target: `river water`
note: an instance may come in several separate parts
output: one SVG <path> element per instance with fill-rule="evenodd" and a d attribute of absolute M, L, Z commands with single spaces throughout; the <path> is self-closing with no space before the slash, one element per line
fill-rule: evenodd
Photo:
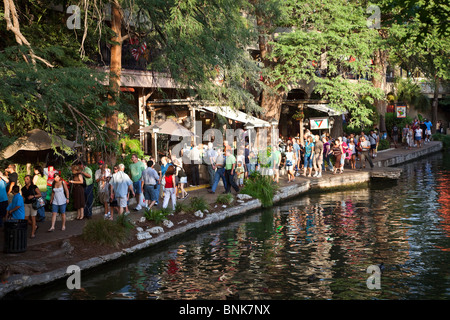
<path fill-rule="evenodd" d="M 65 282 L 40 291 L 26 299 L 136 299 L 208 299 L 224 300 L 227 296 L 242 299 L 274 299 L 281 300 L 304 299 L 327 299 L 340 300 L 359 299 L 450 299 L 450 154 L 438 154 L 403 165 L 404 172 L 397 182 L 385 180 L 371 182 L 369 186 L 345 191 L 306 195 L 266 210 L 255 212 L 222 224 L 139 253 L 91 272 L 81 272 L 82 291 L 67 290 Z M 371 265 L 382 274 L 375 274 L 375 280 L 367 281 L 371 274 L 366 271 Z"/>

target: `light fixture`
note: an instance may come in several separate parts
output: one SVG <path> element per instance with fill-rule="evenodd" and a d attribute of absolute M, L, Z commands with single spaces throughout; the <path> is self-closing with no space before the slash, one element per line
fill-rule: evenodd
<path fill-rule="evenodd" d="M 255 128 L 254 124 L 253 124 L 249 122 L 250 123 L 246 123 L 244 126 L 245 129 L 247 130 L 251 130 Z"/>
<path fill-rule="evenodd" d="M 270 119 L 270 123 L 273 127 L 274 126 L 278 125 L 278 120 L 274 118 L 271 120 Z"/>

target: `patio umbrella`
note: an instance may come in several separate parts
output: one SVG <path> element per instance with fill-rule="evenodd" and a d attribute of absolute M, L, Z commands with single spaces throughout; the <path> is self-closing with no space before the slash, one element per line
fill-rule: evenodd
<path fill-rule="evenodd" d="M 37 157 L 41 158 L 46 154 L 51 151 L 52 147 L 52 139 L 48 133 L 39 129 L 35 129 L 30 131 L 24 136 L 18 139 L 12 144 L 0 152 L 0 160 L 8 159 L 13 157 L 17 159 L 20 154 L 21 158 L 17 160 L 29 160 L 30 157 L 36 158 Z M 64 146 L 73 149 L 80 146 L 80 145 L 73 141 L 71 141 L 57 137 L 55 137 L 53 145 L 60 148 Z"/>
<path fill-rule="evenodd" d="M 185 127 L 175 121 L 171 119 L 166 119 L 168 120 L 161 121 L 155 124 L 140 129 L 141 131 L 148 132 L 152 133 L 153 128 L 156 126 L 160 128 L 158 134 L 166 134 L 176 136 L 186 137 L 191 136 L 195 136 L 194 133 L 189 130 Z"/>

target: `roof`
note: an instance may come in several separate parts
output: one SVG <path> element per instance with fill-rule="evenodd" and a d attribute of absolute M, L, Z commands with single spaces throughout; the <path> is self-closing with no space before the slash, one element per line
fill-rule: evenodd
<path fill-rule="evenodd" d="M 60 147 L 64 146 L 72 149 L 80 146 L 76 142 L 68 140 L 54 136 L 53 140 L 53 147 L 52 144 L 52 137 L 46 132 L 39 129 L 35 129 L 30 131 L 24 136 L 19 138 L 12 144 L 0 152 L 0 159 L 7 159 L 13 156 L 20 151 L 40 151 L 52 149 L 54 147 Z"/>

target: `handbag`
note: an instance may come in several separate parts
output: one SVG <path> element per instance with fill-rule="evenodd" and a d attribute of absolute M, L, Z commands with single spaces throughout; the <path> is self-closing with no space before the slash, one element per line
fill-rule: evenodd
<path fill-rule="evenodd" d="M 45 201 L 43 197 L 41 195 L 39 198 L 35 198 L 35 199 L 32 204 L 33 209 L 36 210 L 40 209 L 41 207 L 45 206 Z M 33 188 L 33 193 L 35 196 L 35 192 Z"/>

